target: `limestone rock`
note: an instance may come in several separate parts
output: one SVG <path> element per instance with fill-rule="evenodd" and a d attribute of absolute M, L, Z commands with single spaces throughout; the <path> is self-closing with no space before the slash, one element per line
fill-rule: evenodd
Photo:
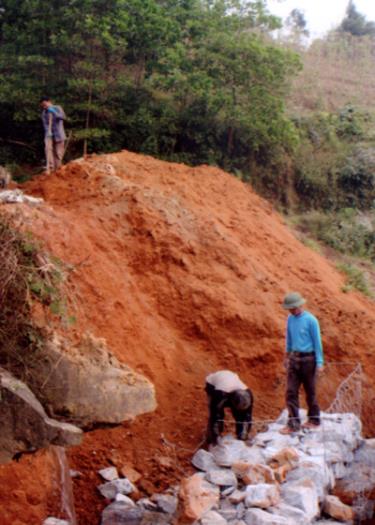
<path fill-rule="evenodd" d="M 97 339 L 90 335 L 86 335 L 78 348 L 66 348 L 62 339 L 56 336 L 45 348 L 46 358 L 43 362 L 38 363 L 38 371 L 35 378 L 34 391 L 41 391 L 51 407 L 56 414 L 68 415 L 75 423 L 88 428 L 94 424 L 105 423 L 117 423 L 131 419 L 138 415 L 155 410 L 156 406 L 154 387 L 145 377 L 133 371 L 110 354 L 103 339 Z"/>
<path fill-rule="evenodd" d="M 228 521 L 217 512 L 213 511 L 208 511 L 201 519 L 201 525 L 227 525 Z"/>
<path fill-rule="evenodd" d="M 134 487 L 129 480 L 125 479 L 117 479 L 103 484 L 98 487 L 99 492 L 108 499 L 115 499 L 117 494 L 122 494 L 127 495 L 134 491 Z"/>
<path fill-rule="evenodd" d="M 220 504 L 218 511 L 219 514 L 228 521 L 230 522 L 238 518 L 239 516 L 239 508 L 238 506 L 233 504 L 227 499 L 221 499 Z"/>
<path fill-rule="evenodd" d="M 237 487 L 237 480 L 236 476 L 232 470 L 226 469 L 216 469 L 209 471 L 206 475 L 206 479 L 211 483 L 223 487 L 230 486 Z"/>
<path fill-rule="evenodd" d="M 339 462 L 331 465 L 331 468 L 334 476 L 336 480 L 342 479 L 344 478 L 347 472 L 347 468 L 345 464 L 341 462 Z"/>
<path fill-rule="evenodd" d="M 230 436 L 226 436 L 223 438 L 221 438 L 216 446 L 211 448 L 211 452 L 217 465 L 221 466 L 230 467 L 233 463 L 241 461 L 243 455 L 246 451 L 246 446 L 243 441 L 237 440 Z"/>
<path fill-rule="evenodd" d="M 136 508 L 129 507 L 126 503 L 122 502 L 113 502 L 104 509 L 101 520 L 101 525 L 141 525 L 144 512 L 142 509 L 135 507 Z"/>
<path fill-rule="evenodd" d="M 141 523 L 141 525 L 169 525 L 170 521 L 170 516 L 162 512 L 156 512 L 145 510 Z"/>
<path fill-rule="evenodd" d="M 141 479 L 141 474 L 131 466 L 129 465 L 125 465 L 120 468 L 121 475 L 125 477 L 130 481 L 133 483 L 135 483 Z"/>
<path fill-rule="evenodd" d="M 121 493 L 117 493 L 115 499 L 115 501 L 120 501 L 127 504 L 129 506 L 133 507 L 136 505 L 134 501 L 132 499 L 125 495 Z"/>
<path fill-rule="evenodd" d="M 245 500 L 246 495 L 246 491 L 235 490 L 232 494 L 229 495 L 229 501 L 234 504 L 237 504 Z"/>
<path fill-rule="evenodd" d="M 258 507 L 266 509 L 271 506 L 276 506 L 280 501 L 280 495 L 278 487 L 272 484 L 260 484 L 256 485 L 248 485 L 246 488 L 246 494 L 245 503 L 247 507 Z"/>
<path fill-rule="evenodd" d="M 302 480 L 295 483 L 287 483 L 282 486 L 281 491 L 281 495 L 284 501 L 290 505 L 298 508 L 304 512 L 310 520 L 319 515 L 319 508 L 317 491 L 313 482 L 309 480 Z"/>
<path fill-rule="evenodd" d="M 158 509 L 167 514 L 173 514 L 177 511 L 178 501 L 177 497 L 170 494 L 156 494 L 152 497 L 152 501 L 154 501 L 157 505 Z"/>
<path fill-rule="evenodd" d="M 264 452 L 262 448 L 258 446 L 254 446 L 248 447 L 249 446 L 245 447 L 241 454 L 241 456 L 240 461 L 248 463 L 257 464 L 261 464 L 265 462 Z"/>
<path fill-rule="evenodd" d="M 325 513 L 334 518 L 341 521 L 352 521 L 354 517 L 353 509 L 349 506 L 342 503 L 338 497 L 332 495 L 328 495 L 324 502 L 323 509 Z"/>
<path fill-rule="evenodd" d="M 4 369 L 0 368 L 0 418 L 1 422 L 0 443 L 0 463 L 5 463 L 11 460 L 16 453 L 30 451 L 45 447 L 50 444 L 59 445 L 76 445 L 80 443 L 82 438 L 82 430 L 70 424 L 59 422 L 48 417 L 42 406 L 28 386 L 14 377 Z"/>
<path fill-rule="evenodd" d="M 267 509 L 268 511 L 275 515 L 283 517 L 287 519 L 290 525 L 310 525 L 311 521 L 304 512 L 300 509 L 296 507 L 291 506 L 281 501 L 276 507 L 271 507 Z"/>
<path fill-rule="evenodd" d="M 282 466 L 287 465 L 291 467 L 289 468 L 293 468 L 299 463 L 300 455 L 296 449 L 292 447 L 287 447 L 282 449 L 273 456 L 272 456 L 268 462 L 271 468 L 278 468 Z"/>
<path fill-rule="evenodd" d="M 114 467 L 108 467 L 98 471 L 99 474 L 103 479 L 107 481 L 111 481 L 119 478 L 119 476 L 116 468 Z"/>
<path fill-rule="evenodd" d="M 275 475 L 273 471 L 269 466 L 260 464 L 251 464 L 241 462 L 237 463 L 234 463 L 232 467 L 233 471 L 239 479 L 241 479 L 246 485 L 262 483 L 267 483 L 271 484 L 276 482 Z"/>
<path fill-rule="evenodd" d="M 199 474 L 196 474 L 188 478 L 183 479 L 180 488 L 180 497 L 183 503 L 184 513 L 187 518 L 196 519 L 196 520 L 200 519 L 203 515 L 214 507 L 218 505 L 220 496 L 220 491 L 218 487 L 213 485 L 207 481 Z"/>
<path fill-rule="evenodd" d="M 215 462 L 213 454 L 203 449 L 199 449 L 194 455 L 192 459 L 192 464 L 198 469 L 206 472 L 215 468 L 217 468 L 217 466 Z"/>
<path fill-rule="evenodd" d="M 151 499 L 147 498 L 142 498 L 137 501 L 137 505 L 144 509 L 153 511 L 157 511 L 158 507 L 156 503 L 152 502 Z"/>
<path fill-rule="evenodd" d="M 284 517 L 271 514 L 263 510 L 259 509 L 252 508 L 247 510 L 244 519 L 246 525 L 291 525 L 291 523 Z"/>
<path fill-rule="evenodd" d="M 325 473 L 325 469 L 311 463 L 303 463 L 297 468 L 288 473 L 286 478 L 287 482 L 300 482 L 306 478 L 310 480 L 314 483 L 319 499 L 319 501 L 323 501 L 326 494 L 331 487 L 329 473 Z"/>

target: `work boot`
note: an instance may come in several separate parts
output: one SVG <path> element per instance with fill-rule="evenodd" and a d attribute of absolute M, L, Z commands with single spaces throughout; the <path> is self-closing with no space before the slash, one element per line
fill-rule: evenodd
<path fill-rule="evenodd" d="M 302 424 L 302 429 L 311 430 L 318 429 L 320 425 L 319 423 L 316 424 L 310 421 L 308 421 Z"/>

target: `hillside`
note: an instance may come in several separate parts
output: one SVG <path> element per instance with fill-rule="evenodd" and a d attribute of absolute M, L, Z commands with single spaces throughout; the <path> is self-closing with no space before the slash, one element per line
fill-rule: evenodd
<path fill-rule="evenodd" d="M 94 524 L 104 503 L 95 490 L 97 479 L 96 470 L 111 463 L 120 464 L 128 463 L 142 473 L 141 489 L 145 492 L 164 487 L 180 476 L 187 460 L 204 436 L 206 417 L 204 378 L 209 372 L 221 368 L 229 368 L 239 373 L 255 394 L 255 419 L 260 420 L 275 416 L 283 406 L 284 374 L 283 366 L 285 313 L 280 306 L 285 292 L 299 289 L 308 299 L 308 308 L 320 318 L 327 363 L 326 373 L 320 384 L 322 406 L 327 407 L 332 400 L 335 389 L 357 361 L 364 366 L 363 422 L 368 436 L 375 433 L 373 410 L 375 368 L 372 351 L 375 334 L 375 304 L 358 293 L 343 293 L 344 278 L 328 261 L 299 242 L 288 229 L 279 215 L 246 185 L 219 169 L 205 166 L 194 168 L 164 162 L 124 151 L 117 154 L 95 156 L 70 163 L 53 176 L 40 176 L 22 188 L 32 195 L 43 197 L 47 203 L 37 209 L 17 204 L 17 212 L 23 215 L 26 224 L 54 255 L 69 265 L 69 309 L 78 321 L 63 334 L 74 342 L 86 331 L 105 339 L 116 357 L 150 379 L 155 385 L 159 407 L 155 414 L 139 417 L 134 423 L 115 428 L 92 431 L 86 435 L 83 445 L 69 450 L 70 466 L 84 474 L 75 480 L 76 504 L 80 524 Z M 7 509 L 19 504 L 3 485 L 7 478 L 22 470 L 22 462 L 0 468 L 1 502 L 7 501 Z"/>
<path fill-rule="evenodd" d="M 300 50 L 303 67 L 302 71 L 297 75 L 292 84 L 291 94 L 288 101 L 289 110 L 294 115 L 304 115 L 317 111 L 335 112 L 350 104 L 372 114 L 374 110 L 374 72 L 371 66 L 373 60 L 374 48 L 373 38 L 367 37 L 354 37 L 348 34 L 344 35 L 332 33 L 325 39 L 317 39 L 305 50 Z"/>

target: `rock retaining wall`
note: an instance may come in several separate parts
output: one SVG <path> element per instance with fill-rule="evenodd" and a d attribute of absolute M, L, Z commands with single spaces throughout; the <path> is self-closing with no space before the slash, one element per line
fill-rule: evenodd
<path fill-rule="evenodd" d="M 148 523 L 170 525 L 188 523 L 196 525 L 308 525 L 312 523 L 331 524 L 353 523 L 355 516 L 352 506 L 345 504 L 332 493 L 338 480 L 343 479 L 351 469 L 355 454 L 369 446 L 361 436 L 361 421 L 353 414 L 322 414 L 321 426 L 315 429 L 303 430 L 290 435 L 283 435 L 278 431 L 285 425 L 287 416 L 285 410 L 278 420 L 271 424 L 265 432 L 258 433 L 250 444 L 235 439 L 229 435 L 220 439 L 218 445 L 207 450 L 201 449 L 195 453 L 192 462 L 199 472 L 182 480 L 180 487 L 172 489 L 164 494 L 141 499 L 135 503 L 131 498 L 134 487 L 124 480 L 108 481 L 99 487 L 101 493 L 114 500 L 103 512 L 101 525 L 144 525 Z"/>

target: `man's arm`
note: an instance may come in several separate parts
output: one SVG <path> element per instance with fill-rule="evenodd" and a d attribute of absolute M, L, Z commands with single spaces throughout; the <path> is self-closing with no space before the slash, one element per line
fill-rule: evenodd
<path fill-rule="evenodd" d="M 291 352 L 292 348 L 292 340 L 290 326 L 289 318 L 288 317 L 286 328 L 285 347 L 286 352 L 284 360 L 284 366 L 287 370 L 289 363 L 289 353 Z"/>
<path fill-rule="evenodd" d="M 310 324 L 310 333 L 312 338 L 313 346 L 314 351 L 315 351 L 317 367 L 321 369 L 324 365 L 324 361 L 322 344 L 320 330 L 319 322 L 316 318 L 312 318 Z"/>
<path fill-rule="evenodd" d="M 53 116 L 53 112 L 48 111 L 48 125 L 47 138 L 51 138 L 53 137 L 52 130 Z"/>

